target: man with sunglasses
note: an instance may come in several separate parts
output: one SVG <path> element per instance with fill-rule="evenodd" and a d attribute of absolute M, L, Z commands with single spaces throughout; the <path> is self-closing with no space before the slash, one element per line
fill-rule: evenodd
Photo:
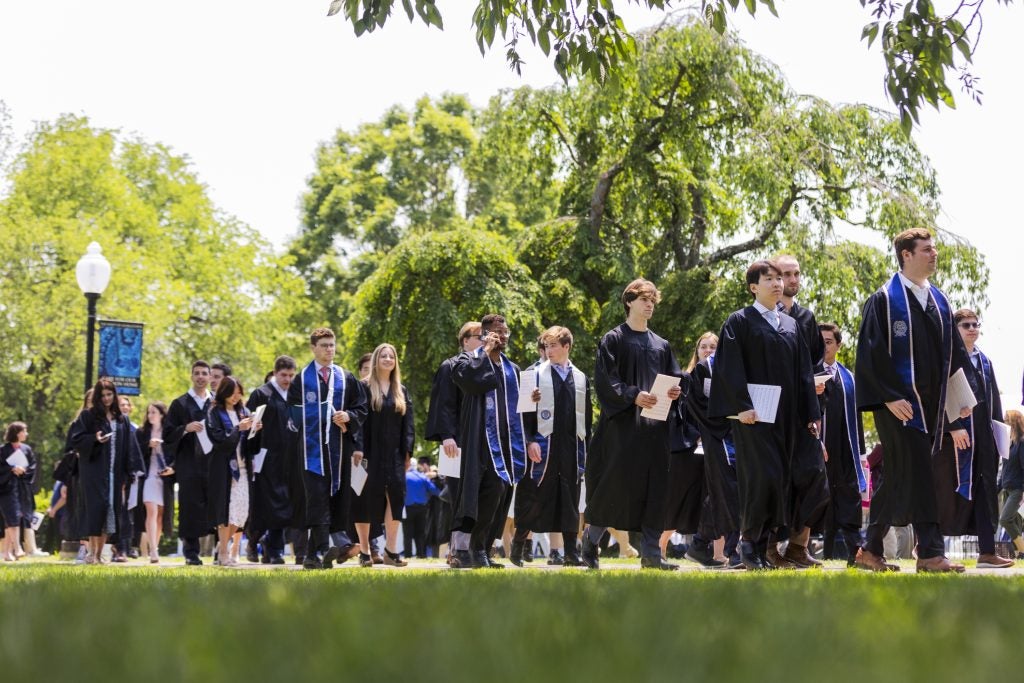
<path fill-rule="evenodd" d="M 962 421 L 971 441 L 966 448 L 958 448 L 948 434 L 943 439 L 942 450 L 934 460 L 936 492 L 941 532 L 946 535 L 975 535 L 978 539 L 978 567 L 1000 569 L 1014 567 L 1014 562 L 995 553 L 995 528 L 998 517 L 998 490 L 997 477 L 999 456 L 994 437 L 992 420 L 1004 420 L 999 391 L 991 362 L 976 344 L 981 331 L 978 316 L 973 310 L 965 308 L 953 313 L 953 319 L 971 362 L 969 370 L 976 384 L 975 397 L 978 402 L 971 415 Z"/>

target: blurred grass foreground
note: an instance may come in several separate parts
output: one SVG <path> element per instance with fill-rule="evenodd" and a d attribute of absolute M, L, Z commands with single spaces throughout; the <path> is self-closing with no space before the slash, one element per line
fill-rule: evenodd
<path fill-rule="evenodd" d="M 4 681 L 350 681 L 548 681 L 736 681 L 969 680 L 1019 661 L 1024 623 L 1024 577 L 872 575 L 849 572 L 820 572 L 717 575 L 705 572 L 653 574 L 630 571 L 575 572 L 335 571 L 329 572 L 217 571 L 207 567 L 113 571 L 109 568 L 43 564 L 0 568 L 0 664 Z"/>

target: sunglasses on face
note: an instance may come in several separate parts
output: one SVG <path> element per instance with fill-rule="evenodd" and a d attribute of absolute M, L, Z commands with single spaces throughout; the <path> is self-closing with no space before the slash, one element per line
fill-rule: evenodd
<path fill-rule="evenodd" d="M 961 322 L 958 326 L 962 329 L 981 329 L 981 322 Z"/>

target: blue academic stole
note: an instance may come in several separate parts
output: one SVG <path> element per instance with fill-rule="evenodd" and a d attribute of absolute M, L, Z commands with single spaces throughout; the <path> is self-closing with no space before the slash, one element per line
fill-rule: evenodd
<path fill-rule="evenodd" d="M 329 476 L 331 481 L 331 495 L 336 494 L 340 488 L 341 478 L 341 447 L 340 428 L 335 428 L 338 438 L 330 439 L 333 425 L 331 418 L 335 412 L 340 412 L 344 405 L 346 385 L 344 371 L 336 365 L 329 366 L 331 373 L 331 381 L 327 386 L 327 398 L 321 402 L 319 388 L 320 380 L 315 361 L 311 361 L 301 373 L 302 413 L 305 470 L 321 476 Z"/>
<path fill-rule="evenodd" d="M 862 466 L 858 435 L 857 408 L 856 403 L 854 377 L 841 363 L 836 362 L 837 375 L 841 383 L 844 396 L 844 414 L 848 438 L 857 476 L 859 490 L 863 492 L 867 491 L 867 480 Z"/>
<path fill-rule="evenodd" d="M 923 406 L 915 384 L 913 353 L 914 333 L 911 321 L 910 306 L 905 288 L 898 272 L 881 291 L 885 295 L 887 303 L 889 342 L 889 353 L 899 376 L 913 395 L 909 398 L 913 411 L 913 418 L 904 424 L 928 434 L 923 413 Z M 937 287 L 930 285 L 930 295 L 939 312 L 942 338 L 942 349 L 945 360 L 945 377 L 949 377 L 951 365 L 952 339 L 951 316 L 949 305 L 945 297 Z M 939 417 L 937 424 L 942 425 L 941 415 L 945 402 L 946 383 L 942 382 L 939 400 Z"/>
<path fill-rule="evenodd" d="M 526 456 L 523 425 L 521 416 L 516 410 L 518 399 L 518 379 L 512 365 L 502 353 L 499 369 L 503 376 L 505 389 L 505 405 L 499 405 L 497 388 L 485 394 L 485 430 L 488 447 L 496 473 L 508 484 L 513 485 L 521 480 L 526 470 Z M 507 445 L 512 461 L 512 470 L 511 477 L 505 464 L 501 446 L 503 442 Z M 510 433 L 503 434 L 498 416 L 499 409 L 505 412 Z M 482 347 L 474 352 L 477 357 L 483 355 Z"/>
<path fill-rule="evenodd" d="M 969 440 L 968 448 L 961 450 L 954 447 L 954 453 L 956 461 L 957 479 L 956 492 L 967 500 L 973 500 L 973 465 L 975 438 L 976 431 L 973 411 L 972 415 L 963 420 L 964 427 L 968 434 Z M 979 351 L 982 368 L 981 372 L 987 401 L 986 405 L 990 407 L 992 402 L 991 389 L 991 384 L 987 379 L 993 371 L 988 357 Z"/>

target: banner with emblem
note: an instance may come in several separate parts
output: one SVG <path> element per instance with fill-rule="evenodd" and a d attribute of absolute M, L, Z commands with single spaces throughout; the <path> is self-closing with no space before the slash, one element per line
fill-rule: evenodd
<path fill-rule="evenodd" d="M 98 376 L 113 382 L 119 394 L 126 395 L 139 395 L 141 391 L 141 378 L 143 327 L 142 323 L 111 320 L 101 320 L 98 327 L 99 345 L 99 355 Z"/>

